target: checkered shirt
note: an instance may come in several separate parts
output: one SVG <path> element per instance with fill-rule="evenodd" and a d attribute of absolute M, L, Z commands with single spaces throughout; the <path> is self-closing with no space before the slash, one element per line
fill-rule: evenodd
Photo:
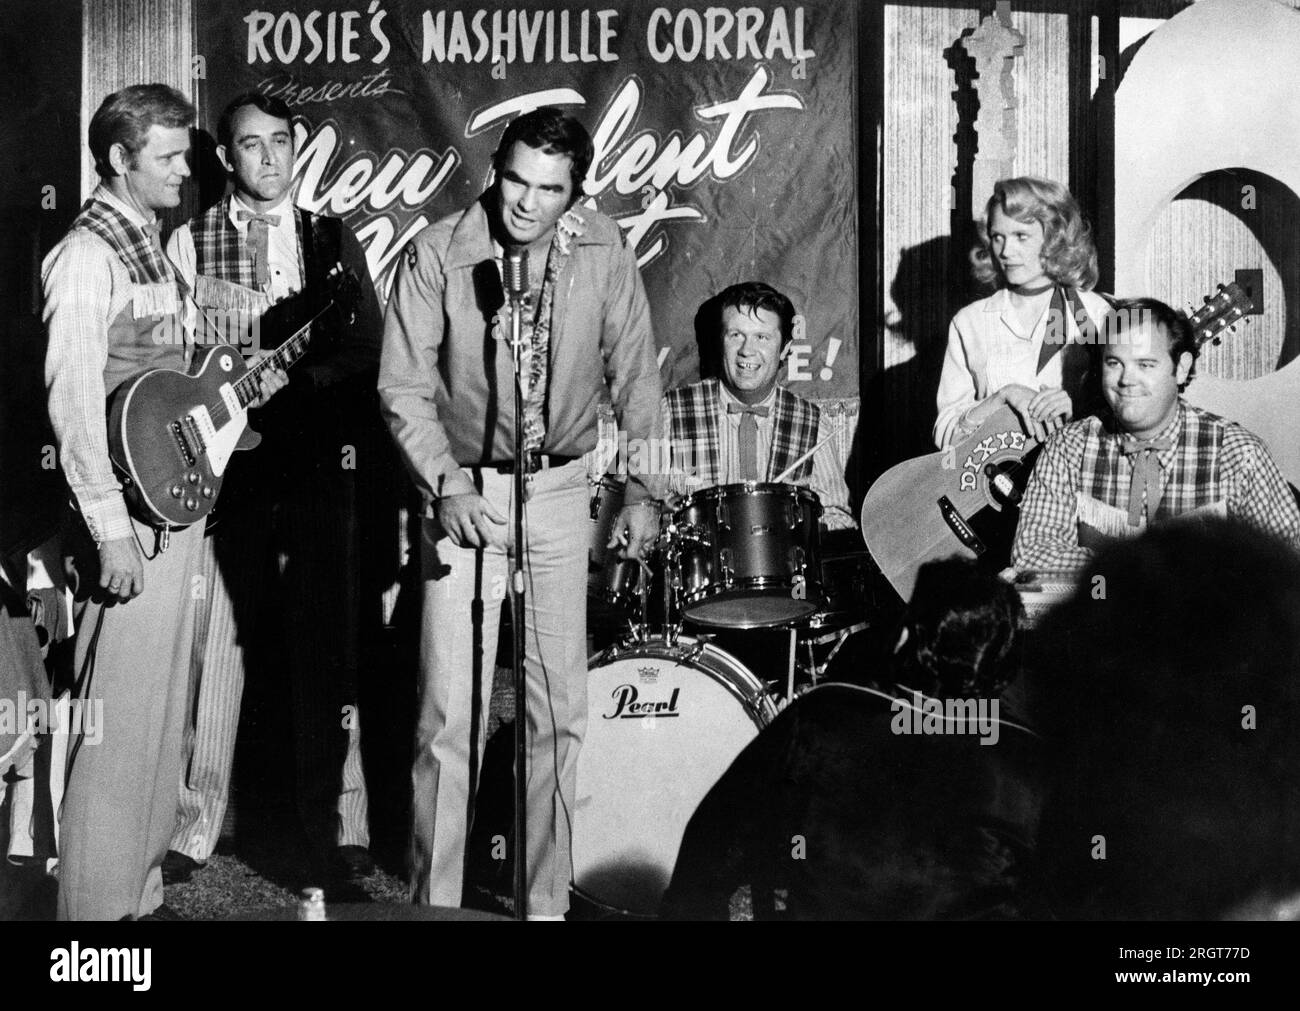
<path fill-rule="evenodd" d="M 1155 516 L 1146 518 L 1156 522 L 1223 502 L 1228 515 L 1300 547 L 1300 512 L 1291 491 L 1260 439 L 1238 425 L 1179 401 L 1177 415 L 1155 439 L 1170 439 L 1172 446 L 1158 454 L 1163 492 Z M 1093 553 L 1079 543 L 1078 516 L 1080 495 L 1109 506 L 1126 509 L 1135 460 L 1121 452 L 1123 436 L 1114 429 L 1113 421 L 1094 416 L 1067 425 L 1049 439 L 1035 465 L 1026 490 L 1011 560 L 1015 568 L 1054 571 L 1085 567 Z"/>

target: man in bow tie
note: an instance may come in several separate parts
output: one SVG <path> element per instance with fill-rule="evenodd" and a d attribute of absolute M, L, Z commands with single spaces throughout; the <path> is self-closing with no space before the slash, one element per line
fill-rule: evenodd
<path fill-rule="evenodd" d="M 332 308 L 314 327 L 306 355 L 291 368 L 287 391 L 251 418 L 263 444 L 234 458 L 205 542 L 201 573 L 204 579 L 193 664 L 194 724 L 188 732 L 177 822 L 164 870 L 170 880 L 183 881 L 206 862 L 217 842 L 227 802 L 246 668 L 259 660 L 250 651 L 255 629 L 269 614 L 279 614 L 283 655 L 263 660 L 283 664 L 288 677 L 297 805 L 313 862 L 311 882 L 359 877 L 372 870 L 356 710 L 362 558 L 358 538 L 358 489 L 389 457 L 374 395 L 382 322 L 363 250 L 347 224 L 293 206 L 294 130 L 291 111 L 281 100 L 251 91 L 231 99 L 218 120 L 216 152 L 231 180 L 231 192 L 174 233 L 168 253 L 193 289 L 195 340 L 203 347 L 219 341 L 238 343 L 252 364 L 294 334 L 331 295 L 330 270 L 340 264 L 360 281 L 352 306 Z"/>
<path fill-rule="evenodd" d="M 1098 348 L 1103 396 L 1109 411 L 1067 425 L 1048 440 L 1035 465 L 1024 498 L 1012 556 L 1015 568 L 1045 571 L 1081 570 L 1104 539 L 1132 536 L 1151 523 L 1199 515 L 1233 516 L 1300 548 L 1300 513 L 1293 495 L 1261 440 L 1239 425 L 1190 406 L 1179 395 L 1193 375 L 1198 347 L 1187 319 L 1162 302 L 1145 298 L 1119 302 L 1109 317 Z"/>
<path fill-rule="evenodd" d="M 789 298 L 767 284 L 751 282 L 733 285 L 716 296 L 720 378 L 710 378 L 669 392 L 664 400 L 665 435 L 674 455 L 669 478 L 669 491 L 680 496 L 705 487 L 750 481 L 769 482 L 795 467 L 785 482 L 812 488 L 822 502 L 822 524 L 830 530 L 854 527 L 841 456 L 826 420 L 816 405 L 778 386 L 778 377 L 785 350 L 792 339 L 795 311 Z"/>

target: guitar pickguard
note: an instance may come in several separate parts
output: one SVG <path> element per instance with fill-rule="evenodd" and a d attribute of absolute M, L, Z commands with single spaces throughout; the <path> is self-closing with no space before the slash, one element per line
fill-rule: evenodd
<path fill-rule="evenodd" d="M 247 415 L 238 405 L 237 399 L 230 384 L 224 384 L 219 391 L 230 415 L 231 419 L 219 430 L 215 428 L 206 407 L 198 406 L 188 415 L 199 431 L 209 466 L 214 476 L 221 478 L 247 424 Z"/>

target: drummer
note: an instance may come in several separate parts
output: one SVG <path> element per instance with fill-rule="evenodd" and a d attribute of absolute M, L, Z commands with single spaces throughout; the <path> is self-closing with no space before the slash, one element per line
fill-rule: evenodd
<path fill-rule="evenodd" d="M 793 332 L 795 310 L 789 298 L 763 282 L 747 282 L 729 287 L 705 304 L 702 314 L 715 315 L 706 326 L 715 336 L 711 346 L 701 346 L 702 358 L 721 358 L 718 378 L 709 378 L 668 392 L 663 403 L 665 434 L 672 453 L 668 487 L 673 497 L 684 496 L 701 488 L 745 482 L 782 482 L 811 488 L 819 497 L 822 507 L 821 525 L 830 530 L 854 527 L 844 467 L 834 431 L 816 405 L 778 386 L 778 378 Z"/>

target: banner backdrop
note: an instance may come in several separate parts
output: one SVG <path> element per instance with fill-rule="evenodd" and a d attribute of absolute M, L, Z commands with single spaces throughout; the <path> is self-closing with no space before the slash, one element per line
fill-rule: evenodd
<path fill-rule="evenodd" d="M 829 0 L 789 5 L 681 7 L 634 0 L 608 0 L 591 7 L 568 3 L 275 3 L 196 3 L 196 66 L 204 129 L 214 135 L 220 110 L 237 92 L 255 88 L 283 98 L 296 114 L 298 205 L 346 219 L 361 239 L 381 295 L 386 295 L 401 247 L 422 227 L 473 202 L 489 181 L 490 157 L 509 118 L 542 104 L 561 105 L 585 122 L 597 152 L 585 189 L 587 201 L 619 222 L 642 267 L 667 387 L 698 378 L 695 314 L 705 300 L 736 280 L 764 280 L 790 295 L 801 317 L 786 372 L 792 389 L 815 398 L 858 395 L 857 260 L 856 5 Z"/>

